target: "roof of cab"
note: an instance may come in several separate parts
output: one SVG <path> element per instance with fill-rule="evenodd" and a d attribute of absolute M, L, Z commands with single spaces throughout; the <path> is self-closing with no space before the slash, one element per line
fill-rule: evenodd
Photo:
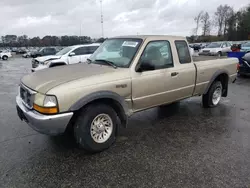
<path fill-rule="evenodd" d="M 85 44 L 73 45 L 70 47 L 78 47 L 91 46 L 100 46 L 102 44 L 98 43 L 92 43 L 90 44 Z"/>
<path fill-rule="evenodd" d="M 154 39 L 161 38 L 169 38 L 177 40 L 186 40 L 186 37 L 180 36 L 164 35 L 128 35 L 124 36 L 120 36 L 112 37 L 113 38 L 139 38 L 144 40 L 145 39 L 149 38 L 153 39 L 156 38 Z"/>

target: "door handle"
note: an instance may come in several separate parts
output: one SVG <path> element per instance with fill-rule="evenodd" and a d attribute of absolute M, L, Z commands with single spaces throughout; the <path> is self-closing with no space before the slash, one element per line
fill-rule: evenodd
<path fill-rule="evenodd" d="M 171 75 L 173 77 L 178 75 L 180 73 L 176 72 L 172 72 Z"/>

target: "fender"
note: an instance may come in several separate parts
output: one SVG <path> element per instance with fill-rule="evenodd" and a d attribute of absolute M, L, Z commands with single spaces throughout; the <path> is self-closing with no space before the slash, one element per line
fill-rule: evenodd
<path fill-rule="evenodd" d="M 117 114 L 119 117 L 123 126 L 126 127 L 127 123 L 127 118 L 129 113 L 127 103 L 126 103 L 124 98 L 119 95 L 118 94 L 111 91 L 97 91 L 99 92 L 95 92 L 83 97 L 76 102 L 70 107 L 69 111 L 76 111 L 78 110 L 89 103 L 90 103 L 96 100 L 103 99 L 111 99 L 116 102 L 116 107 L 117 107 L 119 111 Z"/>
<path fill-rule="evenodd" d="M 228 77 L 229 79 L 229 74 L 227 70 L 217 70 L 213 75 L 208 84 L 203 94 L 206 94 L 208 91 L 210 87 L 217 77 L 222 74 L 226 74 Z M 225 89 L 227 90 L 227 86 Z"/>

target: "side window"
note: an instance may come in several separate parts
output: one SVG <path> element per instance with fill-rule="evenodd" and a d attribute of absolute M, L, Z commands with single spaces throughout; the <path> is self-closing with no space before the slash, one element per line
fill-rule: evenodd
<path fill-rule="evenodd" d="M 88 50 L 89 52 L 89 54 L 93 54 L 99 46 L 90 46 Z"/>
<path fill-rule="evenodd" d="M 170 44 L 168 41 L 153 41 L 148 43 L 139 61 L 139 63 L 141 66 L 145 66 L 149 67 L 148 70 L 154 70 L 166 68 L 173 67 L 173 62 Z"/>
<path fill-rule="evenodd" d="M 175 43 L 177 51 L 179 57 L 179 61 L 181 64 L 190 63 L 191 61 L 190 53 L 189 51 L 189 47 L 187 45 L 186 41 L 175 41 Z"/>
<path fill-rule="evenodd" d="M 88 54 L 88 50 L 87 47 L 80 47 L 78 48 L 73 51 L 75 54 L 76 55 L 83 55 Z"/>
<path fill-rule="evenodd" d="M 55 51 L 55 49 L 53 48 L 49 48 L 48 47 L 47 52 L 54 53 Z"/>

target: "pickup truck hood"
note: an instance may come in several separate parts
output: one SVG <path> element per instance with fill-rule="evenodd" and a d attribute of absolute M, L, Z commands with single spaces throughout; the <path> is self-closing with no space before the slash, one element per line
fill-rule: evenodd
<path fill-rule="evenodd" d="M 35 58 L 35 60 L 39 61 L 40 62 L 44 62 L 48 60 L 60 59 L 61 57 L 62 56 L 54 55 L 47 55 L 49 56 L 44 56 Z"/>
<path fill-rule="evenodd" d="M 79 63 L 81 64 L 76 64 L 72 65 L 62 66 L 41 70 L 31 74 L 24 76 L 21 80 L 22 84 L 26 85 L 26 86 L 35 91 L 37 91 L 41 93 L 46 93 L 51 89 L 62 84 L 80 79 L 89 79 L 94 76 L 98 76 L 98 79 L 94 79 L 94 80 L 98 80 L 98 83 L 102 82 L 101 75 L 110 76 L 109 78 L 115 80 L 124 78 L 124 76 L 129 77 L 127 73 L 129 69 L 125 68 L 120 68 L 114 69 L 113 67 L 102 65 L 95 64 Z M 117 73 L 115 78 L 110 75 L 115 72 L 116 73 Z M 124 70 L 126 72 L 125 74 L 121 74 Z M 94 82 L 90 84 L 97 84 Z"/>

